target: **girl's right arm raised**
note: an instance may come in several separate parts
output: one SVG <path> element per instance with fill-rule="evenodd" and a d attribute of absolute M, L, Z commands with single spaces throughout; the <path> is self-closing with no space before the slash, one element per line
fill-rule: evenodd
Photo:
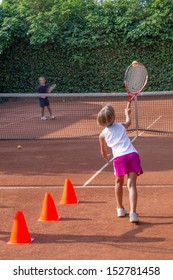
<path fill-rule="evenodd" d="M 126 129 L 130 127 L 131 123 L 131 116 L 130 118 L 131 112 L 131 104 L 129 101 L 125 110 L 125 114 L 126 118 L 125 122 L 121 124 L 126 128 Z"/>

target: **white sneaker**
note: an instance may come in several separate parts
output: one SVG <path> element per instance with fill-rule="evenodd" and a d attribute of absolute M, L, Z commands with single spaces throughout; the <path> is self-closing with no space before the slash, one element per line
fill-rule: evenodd
<path fill-rule="evenodd" d="M 47 120 L 47 117 L 43 116 L 42 115 L 41 120 Z"/>
<path fill-rule="evenodd" d="M 130 219 L 130 222 L 133 223 L 138 223 L 139 222 L 138 215 L 135 213 L 130 213 L 129 215 Z"/>
<path fill-rule="evenodd" d="M 51 115 L 51 119 L 55 119 L 56 117 L 53 115 Z"/>
<path fill-rule="evenodd" d="M 117 208 L 117 217 L 125 217 L 127 213 L 125 209 L 123 208 Z"/>

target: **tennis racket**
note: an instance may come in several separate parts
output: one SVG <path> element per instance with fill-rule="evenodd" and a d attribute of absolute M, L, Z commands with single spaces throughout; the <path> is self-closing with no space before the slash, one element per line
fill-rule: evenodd
<path fill-rule="evenodd" d="M 127 90 L 129 102 L 130 102 L 142 91 L 146 84 L 148 79 L 148 75 L 146 67 L 142 64 L 136 61 L 134 61 L 127 69 L 125 73 L 124 82 L 126 90 Z"/>
<path fill-rule="evenodd" d="M 51 93 L 56 86 L 56 84 L 53 84 L 49 87 L 48 92 L 49 93 Z"/>

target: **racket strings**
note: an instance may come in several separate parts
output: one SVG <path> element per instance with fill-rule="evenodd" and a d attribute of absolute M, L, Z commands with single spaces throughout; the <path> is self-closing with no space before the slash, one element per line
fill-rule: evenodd
<path fill-rule="evenodd" d="M 132 93 L 140 92 L 146 84 L 147 78 L 148 77 L 146 68 L 142 65 L 138 65 L 137 67 L 130 66 L 126 73 L 125 80 L 126 86 L 129 92 Z"/>

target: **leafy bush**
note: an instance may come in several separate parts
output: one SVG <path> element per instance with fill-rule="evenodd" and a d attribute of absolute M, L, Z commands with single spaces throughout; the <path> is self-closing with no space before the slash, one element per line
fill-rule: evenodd
<path fill-rule="evenodd" d="M 33 92 L 39 76 L 44 75 L 50 83 L 55 81 L 58 85 L 55 91 L 64 92 L 101 92 L 124 91 L 123 80 L 125 69 L 131 61 L 138 60 L 146 65 L 149 73 L 149 81 L 146 89 L 154 91 L 159 90 L 171 90 L 173 75 L 173 68 L 172 64 L 173 52 L 173 1 L 169 0 L 115 0 L 100 1 L 92 0 L 46 0 L 42 1 L 30 0 L 4 0 L 0 7 L 0 61 L 1 65 L 0 86 L 0 92 Z"/>

